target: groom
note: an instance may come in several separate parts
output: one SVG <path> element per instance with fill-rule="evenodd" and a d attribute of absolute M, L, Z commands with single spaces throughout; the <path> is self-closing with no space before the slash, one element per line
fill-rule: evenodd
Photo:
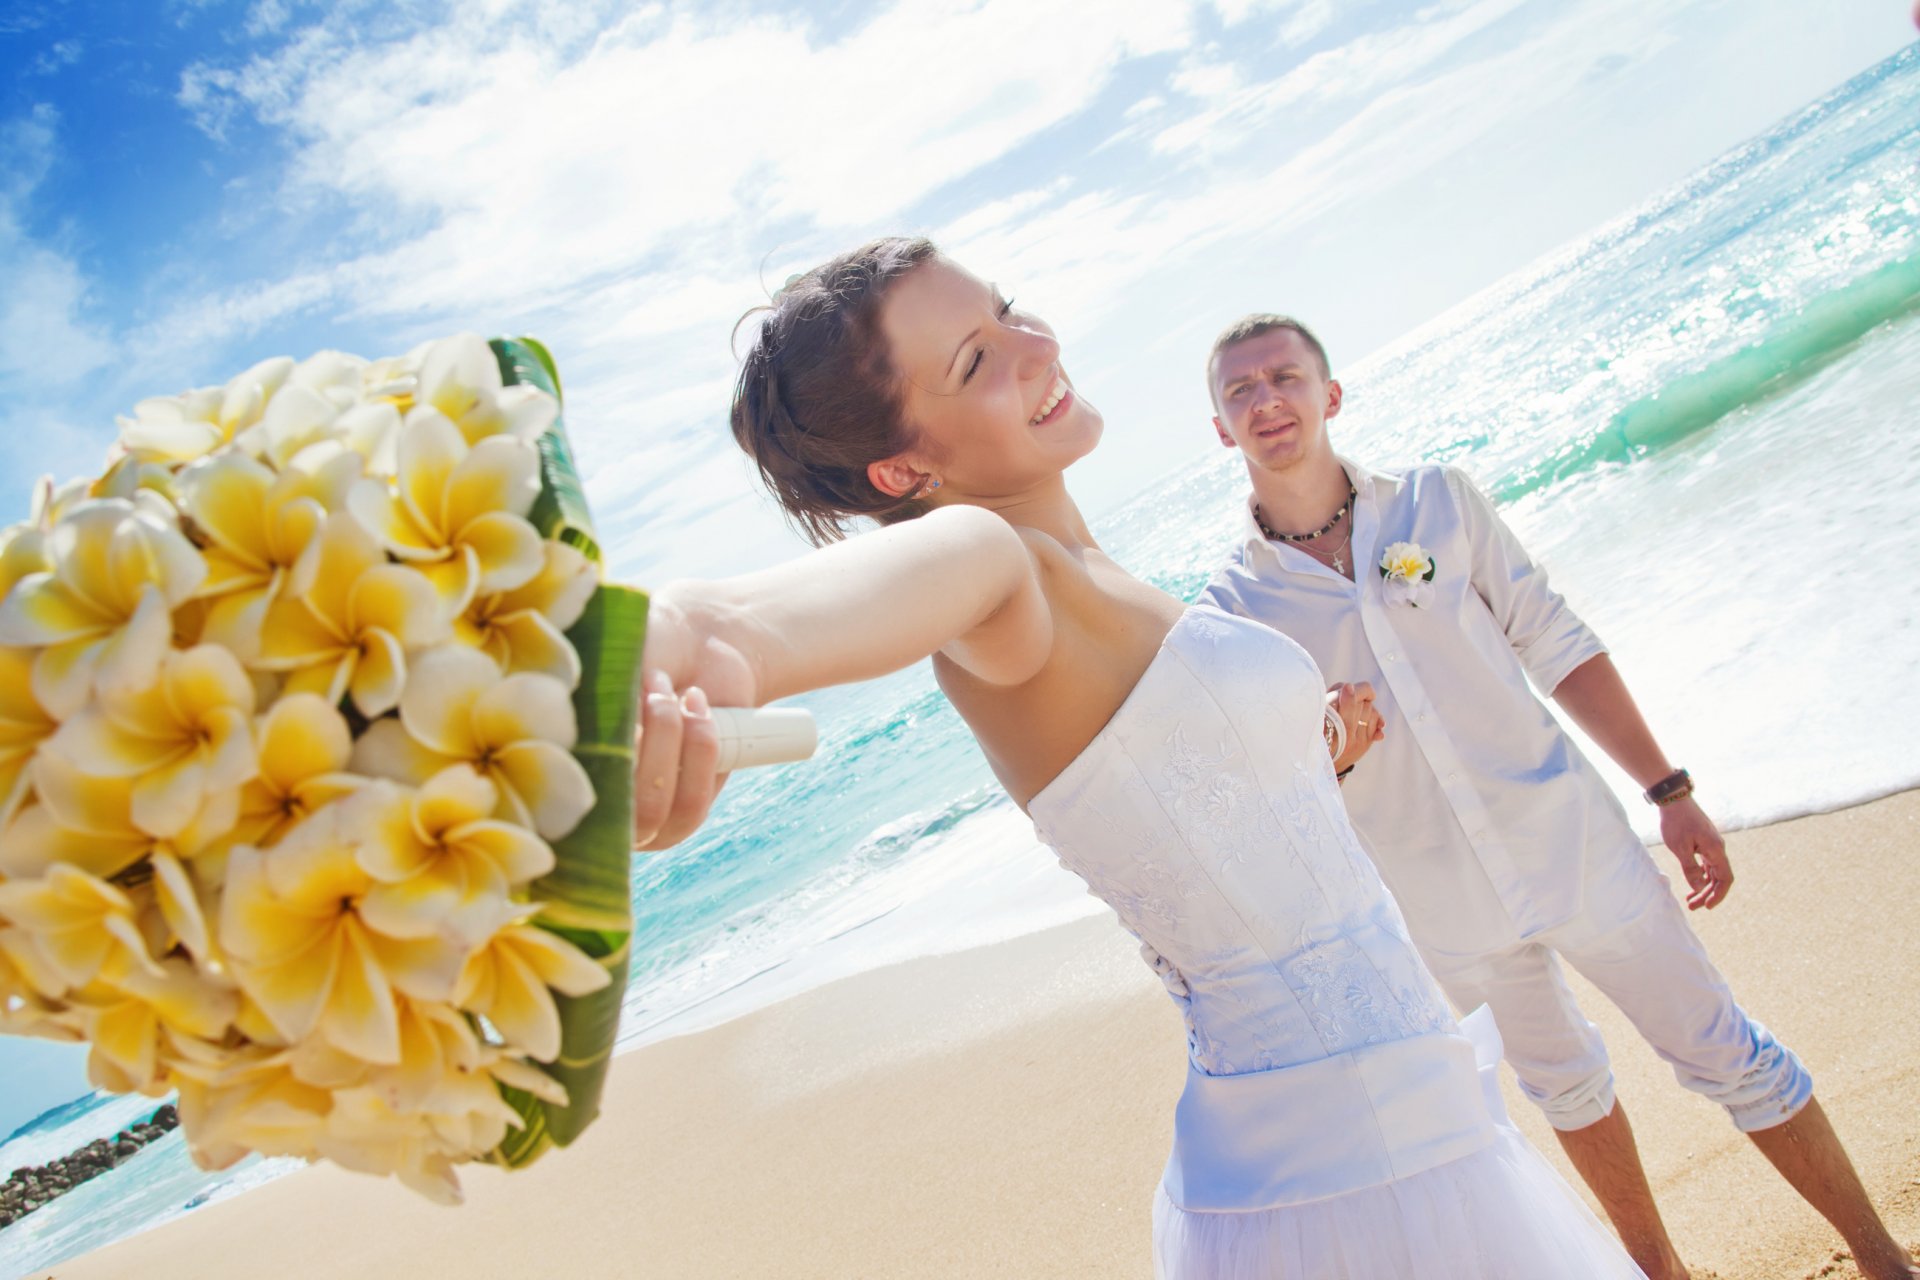
<path fill-rule="evenodd" d="M 1322 345 L 1303 324 L 1281 315 L 1249 315 L 1217 338 L 1206 368 L 1220 443 L 1242 451 L 1252 484 L 1245 540 L 1203 597 L 1235 613 L 1273 625 L 1306 647 L 1325 673 L 1372 684 L 1386 735 L 1344 780 L 1345 799 L 1429 966 L 1459 1009 L 1490 1005 L 1524 1092 L 1540 1107 L 1637 1262 L 1653 1280 L 1687 1276 L 1656 1210 L 1598 1030 L 1579 1012 L 1559 965 L 1563 958 L 1615 1001 L 1686 1086 L 1720 1103 L 1790 1183 L 1842 1233 L 1872 1280 L 1920 1275 L 1880 1222 L 1795 1056 L 1736 1004 L 1614 796 L 1527 683 L 1552 698 L 1658 805 L 1661 835 L 1689 883 L 1688 908 L 1716 907 L 1734 882 L 1720 833 L 1692 797 L 1690 777 L 1663 754 L 1601 643 L 1566 604 L 1466 475 L 1443 465 L 1377 473 L 1333 453 L 1326 426 L 1342 403 Z"/>

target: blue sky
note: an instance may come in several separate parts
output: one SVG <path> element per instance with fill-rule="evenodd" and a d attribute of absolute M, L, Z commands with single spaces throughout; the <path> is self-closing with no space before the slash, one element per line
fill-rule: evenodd
<path fill-rule="evenodd" d="M 1316 322 L 1338 362 L 1351 362 L 1565 240 L 1620 213 L 1914 38 L 1905 2 L 1812 6 L 1801 0 L 1446 0 L 1423 5 L 1312 0 L 861 0 L 821 4 L 391 3 L 8 0 L 0 19 L 0 467 L 23 514 L 32 477 L 91 469 L 136 399 L 223 379 L 263 356 L 338 347 L 378 356 L 455 329 L 537 333 L 555 350 L 568 384 L 568 419 L 617 569 L 644 582 L 758 565 L 797 551 L 724 431 L 732 322 L 791 271 L 875 233 L 923 231 L 1059 328 L 1075 379 L 1106 412 L 1108 440 L 1075 476 L 1089 511 L 1108 508 L 1211 444 L 1198 366 L 1213 332 L 1245 310 L 1287 309 Z M 73 1050 L 0 1043 L 0 1132 L 79 1089 Z"/>

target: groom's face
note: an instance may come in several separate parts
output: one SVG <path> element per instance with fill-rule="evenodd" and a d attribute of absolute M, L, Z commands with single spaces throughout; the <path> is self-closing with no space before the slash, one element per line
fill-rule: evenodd
<path fill-rule="evenodd" d="M 1212 389 L 1217 415 L 1213 421 L 1222 445 L 1242 449 L 1251 465 L 1273 470 L 1285 470 L 1327 449 L 1325 421 L 1339 413 L 1341 385 L 1329 377 L 1313 347 L 1296 331 L 1280 327 L 1255 336 L 1221 351 L 1212 371 Z"/>

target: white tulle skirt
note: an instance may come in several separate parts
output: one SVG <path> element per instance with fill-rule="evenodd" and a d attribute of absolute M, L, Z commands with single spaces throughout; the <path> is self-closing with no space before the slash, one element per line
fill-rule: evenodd
<path fill-rule="evenodd" d="M 1156 1193 L 1153 1228 L 1156 1276 L 1161 1280 L 1617 1280 L 1644 1280 L 1643 1272 L 1551 1167 L 1510 1125 L 1500 1124 L 1493 1143 L 1472 1154 L 1403 1179 L 1318 1201 L 1250 1212 L 1188 1212 L 1175 1205 L 1163 1187 Z"/>

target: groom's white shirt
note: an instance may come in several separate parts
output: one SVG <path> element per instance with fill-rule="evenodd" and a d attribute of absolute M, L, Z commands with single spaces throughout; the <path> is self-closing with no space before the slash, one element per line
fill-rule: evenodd
<path fill-rule="evenodd" d="M 1357 495 L 1352 521 L 1352 582 L 1296 548 L 1266 539 L 1248 511 L 1246 540 L 1202 596 L 1225 609 L 1273 625 L 1307 648 L 1329 681 L 1371 681 L 1387 731 L 1345 782 L 1350 812 L 1424 949 L 1443 957 L 1485 954 L 1564 923 L 1580 909 L 1585 881 L 1619 850 L 1641 848 L 1617 799 L 1528 685 L 1529 677 L 1543 696 L 1605 646 L 1548 584 L 1547 577 L 1464 473 L 1443 465 L 1376 473 L 1342 458 Z M 1377 566 L 1385 546 L 1410 540 L 1430 555 L 1436 568 L 1430 598 L 1418 606 L 1390 599 Z"/>

